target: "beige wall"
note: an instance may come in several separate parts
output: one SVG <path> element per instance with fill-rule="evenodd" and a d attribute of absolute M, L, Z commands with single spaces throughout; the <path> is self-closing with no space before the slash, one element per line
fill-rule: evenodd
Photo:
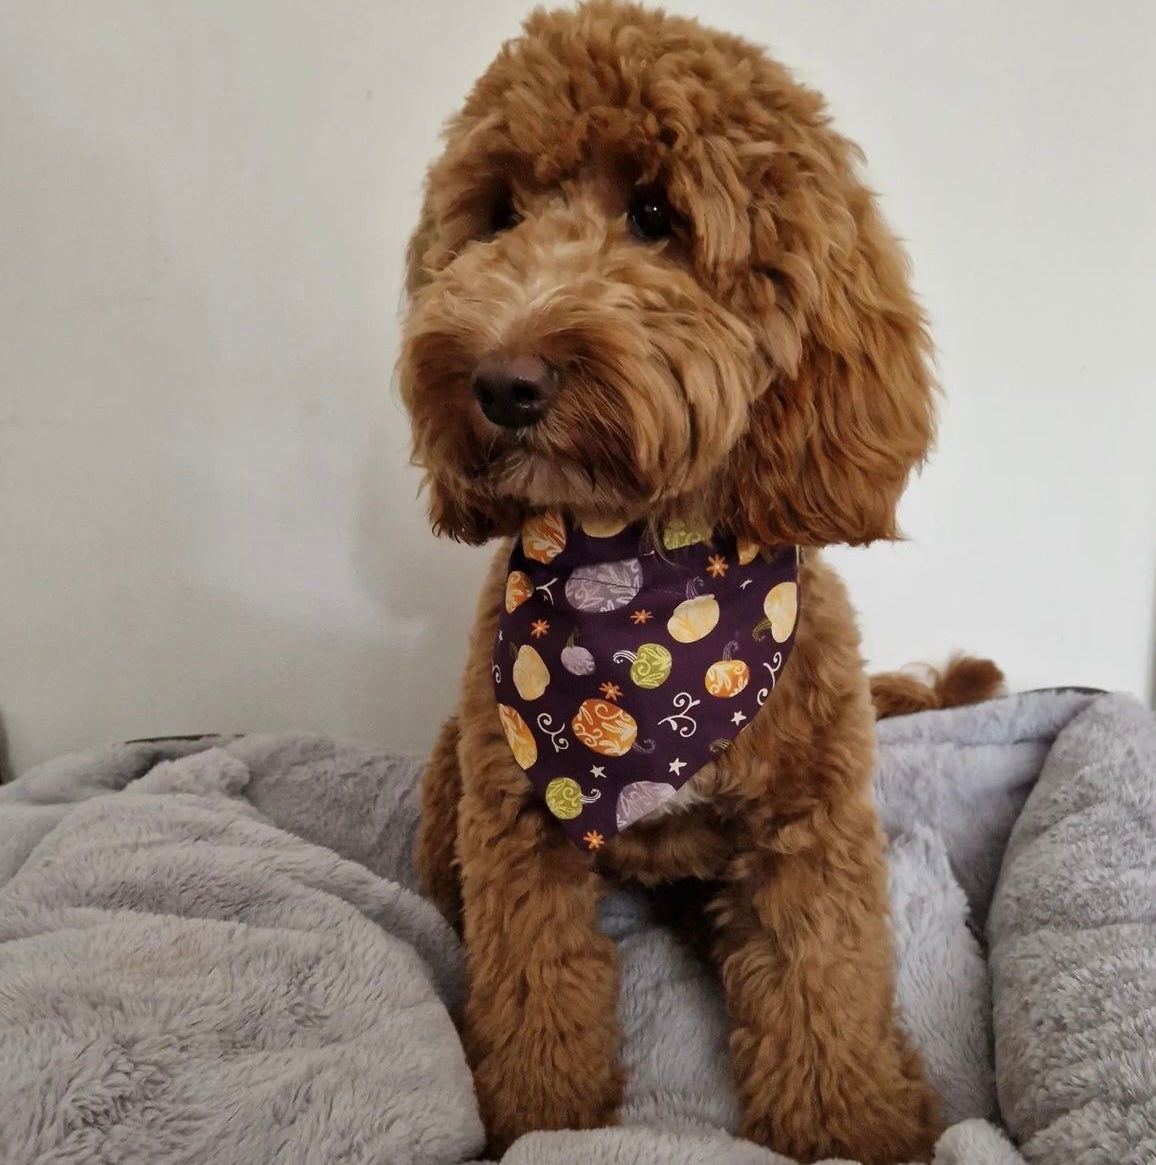
<path fill-rule="evenodd" d="M 391 388 L 402 247 L 438 125 L 525 9 L 515 0 L 244 2 L 237 0 L 11 0 L 0 7 L 0 708 L 17 770 L 61 751 L 124 737 L 215 730 L 320 730 L 423 749 L 451 703 L 483 556 L 430 539 L 406 462 L 406 430 Z M 1074 682 L 1147 692 L 1152 668 L 1156 541 L 1156 397 L 1152 369 L 1156 91 L 1151 64 L 1156 8 L 1143 0 L 1110 4 L 1025 2 L 847 4 L 842 0 L 676 4 L 769 43 L 830 95 L 844 127 L 867 147 L 872 177 L 915 257 L 918 283 L 935 319 L 948 398 L 939 453 L 905 504 L 908 545 L 841 554 L 863 613 L 869 655 L 879 665 L 938 656 L 959 644 L 995 655 L 1019 687 Z"/>

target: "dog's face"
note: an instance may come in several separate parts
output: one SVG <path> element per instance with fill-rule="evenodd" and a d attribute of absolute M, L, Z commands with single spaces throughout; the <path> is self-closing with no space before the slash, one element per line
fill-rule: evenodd
<path fill-rule="evenodd" d="M 908 290 L 904 260 L 855 172 L 855 150 L 829 128 L 821 100 L 751 45 L 653 11 L 598 0 L 576 10 L 535 14 L 487 71 L 448 128 L 445 152 L 429 171 L 422 217 L 409 249 L 409 305 L 400 367 L 402 394 L 413 423 L 415 461 L 426 469 L 434 528 L 472 543 L 515 530 L 527 514 L 554 507 L 580 518 L 625 520 L 677 518 L 724 528 L 758 542 L 816 545 L 894 536 L 895 506 L 910 469 L 925 455 L 932 434 L 932 393 L 923 320 Z"/>

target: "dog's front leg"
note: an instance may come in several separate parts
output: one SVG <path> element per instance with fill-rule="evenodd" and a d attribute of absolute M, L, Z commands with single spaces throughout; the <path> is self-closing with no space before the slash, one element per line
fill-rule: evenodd
<path fill-rule="evenodd" d="M 457 866 L 456 847 L 459 805 L 462 794 L 462 781 L 458 753 L 459 733 L 456 717 L 451 717 L 442 728 L 422 778 L 421 793 L 421 813 L 416 845 L 415 860 L 423 890 L 439 909 L 448 922 L 460 933 L 462 912 L 460 879 Z"/>
<path fill-rule="evenodd" d="M 588 858 L 563 836 L 555 823 L 511 789 L 526 784 L 523 774 L 507 760 L 508 781 L 486 781 L 486 797 L 467 791 L 461 807 L 459 840 L 469 978 L 463 1032 L 492 1153 L 498 1154 L 520 1134 L 537 1129 L 594 1127 L 612 1122 L 619 1096 L 616 956 L 613 944 L 597 927 L 597 906 L 601 885 Z"/>
<path fill-rule="evenodd" d="M 873 1165 L 930 1159 L 938 1130 L 934 1098 L 922 1079 L 919 1060 L 895 1025 L 892 952 L 888 930 L 885 869 L 874 809 L 865 798 L 826 804 L 777 826 L 755 831 L 747 850 L 734 860 L 727 884 L 714 904 L 722 977 L 732 1024 L 732 1067 L 743 1113 L 742 1134 L 802 1162 L 838 1156 Z"/>

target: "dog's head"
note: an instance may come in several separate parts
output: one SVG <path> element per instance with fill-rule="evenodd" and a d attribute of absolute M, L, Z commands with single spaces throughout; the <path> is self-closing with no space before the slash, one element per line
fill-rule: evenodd
<path fill-rule="evenodd" d="M 821 99 L 744 41 L 652 10 L 597 0 L 575 10 L 534 13 L 520 38 L 506 45 L 448 127 L 444 152 L 429 170 L 422 216 L 408 251 L 408 309 L 400 371 L 402 394 L 413 423 L 415 461 L 426 469 L 434 528 L 472 543 L 515 530 L 529 513 L 557 507 L 582 520 L 689 520 L 765 544 L 859 542 L 895 536 L 895 507 L 909 472 L 928 450 L 933 428 L 933 395 L 924 322 L 908 288 L 905 259 L 856 173 L 856 149 L 831 129 Z"/>

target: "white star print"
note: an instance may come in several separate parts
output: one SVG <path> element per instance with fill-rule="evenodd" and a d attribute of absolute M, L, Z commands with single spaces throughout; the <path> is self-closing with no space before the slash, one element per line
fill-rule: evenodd
<path fill-rule="evenodd" d="M 604 768 L 601 766 L 593 766 L 590 771 L 593 778 L 605 778 L 605 773 Z"/>
<path fill-rule="evenodd" d="M 500 629 L 498 635 L 498 640 L 499 642 L 503 641 L 503 633 Z"/>
<path fill-rule="evenodd" d="M 752 584 L 753 580 L 748 578 L 740 584 L 740 589 L 745 589 Z"/>
<path fill-rule="evenodd" d="M 677 758 L 669 763 L 669 772 L 680 776 L 682 768 L 686 766 L 687 763 Z"/>
<path fill-rule="evenodd" d="M 741 711 L 737 711 L 732 718 L 732 723 L 737 726 L 742 724 L 747 718 Z"/>

